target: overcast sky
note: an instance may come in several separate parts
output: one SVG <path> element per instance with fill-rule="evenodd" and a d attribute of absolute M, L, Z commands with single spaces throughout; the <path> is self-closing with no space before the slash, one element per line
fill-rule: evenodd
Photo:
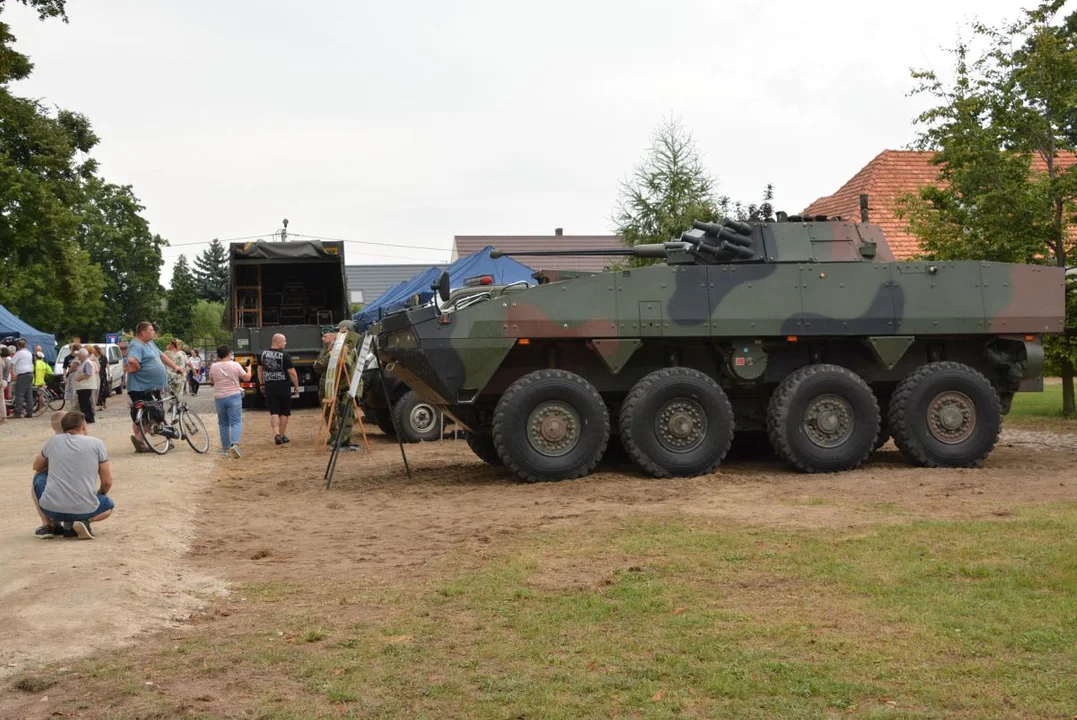
<path fill-rule="evenodd" d="M 399 246 L 346 245 L 348 264 L 447 261 L 454 234 L 547 234 L 562 226 L 567 234 L 609 234 L 619 182 L 643 156 L 655 126 L 673 113 L 691 132 L 722 193 L 744 201 L 756 200 L 767 182 L 775 183 L 777 208 L 795 212 L 836 189 L 883 149 L 905 147 L 914 137 L 912 120 L 926 100 L 910 96 L 910 67 L 951 68 L 946 51 L 972 13 L 991 23 L 1015 17 L 1022 4 L 1011 0 L 907 0 L 903 2 L 742 0 L 738 1 L 546 0 L 540 3 L 481 0 L 386 2 L 344 0 L 304 3 L 269 0 L 70 0 L 70 23 L 38 22 L 34 13 L 10 3 L 3 17 L 37 68 L 15 91 L 88 115 L 102 142 L 94 153 L 108 181 L 133 185 L 153 229 L 168 239 L 164 283 L 178 254 L 196 255 L 208 241 L 273 232 L 287 216 L 290 232 Z"/>

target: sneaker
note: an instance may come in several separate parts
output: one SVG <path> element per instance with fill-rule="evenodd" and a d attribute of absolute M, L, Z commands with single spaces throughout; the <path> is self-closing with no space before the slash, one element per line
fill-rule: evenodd
<path fill-rule="evenodd" d="M 235 458 L 240 458 L 241 454 L 240 450 L 238 446 L 233 444 L 228 450 L 228 454 Z"/>
<path fill-rule="evenodd" d="M 135 449 L 136 453 L 145 453 L 149 451 L 149 448 L 140 441 L 135 435 L 131 435 L 130 439 Z"/>
<path fill-rule="evenodd" d="M 283 443 L 283 440 L 281 435 L 275 435 L 274 438 L 275 444 L 279 446 Z"/>
<path fill-rule="evenodd" d="M 74 521 L 72 524 L 72 528 L 80 539 L 94 539 L 94 535 L 92 531 L 90 520 L 85 520 L 83 521 Z"/>
<path fill-rule="evenodd" d="M 284 444 L 290 443 L 290 439 L 289 437 L 285 435 L 281 435 L 280 438 L 281 438 L 281 442 Z"/>
<path fill-rule="evenodd" d="M 43 525 L 36 529 L 34 534 L 36 538 L 47 539 L 52 539 L 53 537 L 62 536 L 63 529 L 60 525 L 47 526 Z"/>

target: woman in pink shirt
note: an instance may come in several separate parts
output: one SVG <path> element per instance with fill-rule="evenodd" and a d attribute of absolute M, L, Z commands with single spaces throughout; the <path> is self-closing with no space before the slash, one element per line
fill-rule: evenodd
<path fill-rule="evenodd" d="M 223 344 L 217 348 L 218 361 L 211 366 L 209 373 L 209 382 L 213 387 L 222 447 L 221 454 L 227 454 L 237 458 L 241 457 L 239 446 L 242 429 L 242 398 L 243 392 L 240 382 L 250 380 L 252 374 L 233 359 L 231 350 Z"/>

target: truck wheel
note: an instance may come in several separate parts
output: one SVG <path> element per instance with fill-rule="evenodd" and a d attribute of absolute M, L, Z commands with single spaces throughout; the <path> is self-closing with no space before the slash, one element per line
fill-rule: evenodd
<path fill-rule="evenodd" d="M 497 452 L 492 435 L 481 433 L 465 432 L 465 438 L 468 445 L 475 455 L 484 462 L 492 466 L 501 466 L 504 464 Z"/>
<path fill-rule="evenodd" d="M 523 480 L 530 482 L 579 478 L 591 472 L 606 448 L 610 431 L 608 411 L 601 397 L 592 385 L 580 376 L 563 370 L 547 369 L 532 372 L 515 381 L 502 396 L 496 405 L 493 422 L 493 437 L 498 453 L 507 467 Z"/>
<path fill-rule="evenodd" d="M 900 383 L 892 396 L 889 412 L 889 422 L 897 447 L 911 464 L 926 467 L 975 467 L 982 463 L 995 446 L 1001 429 L 1001 410 L 999 398 L 993 386 L 981 373 L 962 363 L 945 361 L 929 363 L 915 370 Z"/>
<path fill-rule="evenodd" d="M 869 456 L 879 433 L 880 419 L 877 401 L 869 386 L 856 374 L 844 367 L 827 364 L 815 364 L 800 369 L 785 378 L 774 391 L 769 402 L 767 423 L 768 435 L 778 456 L 802 472 L 839 472 L 857 467 Z"/>
<path fill-rule="evenodd" d="M 393 406 L 393 418 L 400 434 L 400 439 L 404 442 L 412 443 L 430 441 L 438 439 L 441 433 L 441 412 L 437 407 L 419 397 L 413 390 L 409 390 L 400 397 Z"/>
<path fill-rule="evenodd" d="M 884 416 L 880 422 L 880 429 L 872 448 L 872 453 L 876 452 L 882 448 L 891 438 L 888 422 Z"/>
<path fill-rule="evenodd" d="M 709 473 L 724 459 L 732 443 L 734 427 L 732 406 L 722 388 L 709 376 L 692 368 L 672 367 L 654 371 L 643 378 L 632 388 L 622 406 L 619 423 L 620 435 L 625 448 L 633 460 L 648 473 L 656 477 L 685 476 L 691 477 Z"/>

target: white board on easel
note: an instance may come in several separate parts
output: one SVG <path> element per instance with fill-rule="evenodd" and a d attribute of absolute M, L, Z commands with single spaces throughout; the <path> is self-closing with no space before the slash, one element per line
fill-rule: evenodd
<path fill-rule="evenodd" d="M 325 392 L 324 397 L 329 398 L 335 397 L 336 393 L 335 385 L 337 376 L 337 366 L 340 361 L 341 353 L 346 339 L 347 333 L 343 331 L 337 333 L 328 364 L 325 377 Z"/>

